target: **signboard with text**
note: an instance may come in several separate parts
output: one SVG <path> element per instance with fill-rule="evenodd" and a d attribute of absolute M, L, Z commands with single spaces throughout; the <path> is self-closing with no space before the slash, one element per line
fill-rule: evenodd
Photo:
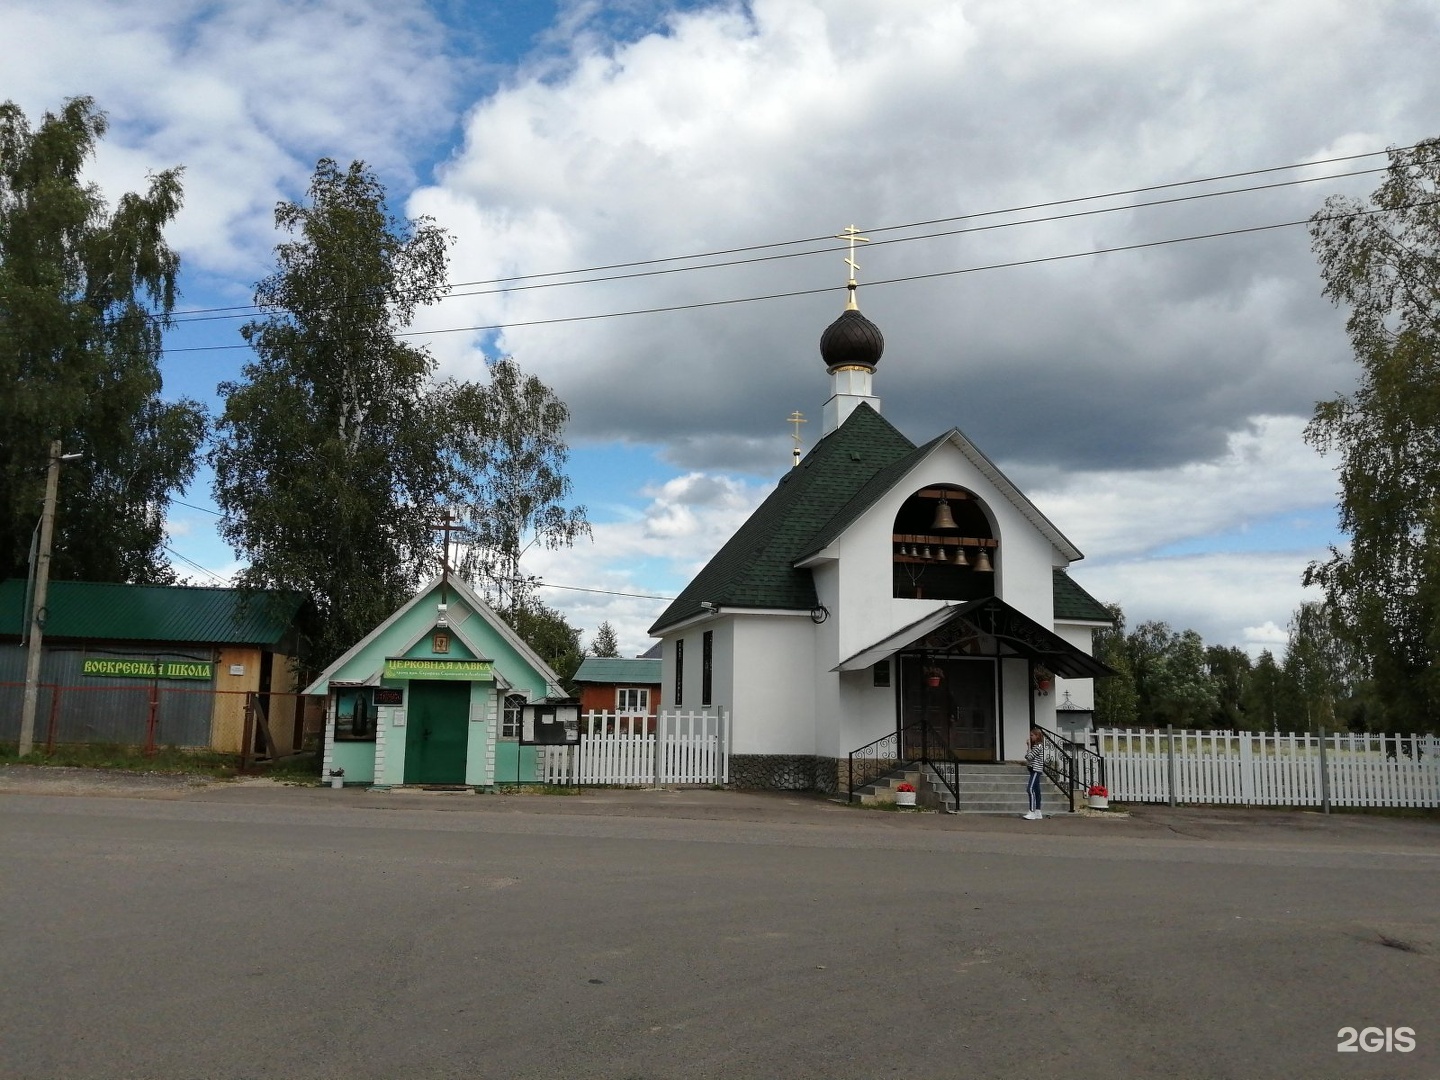
<path fill-rule="evenodd" d="M 145 660 L 114 658 L 85 658 L 82 663 L 82 675 L 96 677 L 190 680 L 210 680 L 213 676 L 213 663 L 206 661 Z"/>
<path fill-rule="evenodd" d="M 492 661 L 431 659 L 387 658 L 385 662 L 384 675 L 385 680 L 441 680 L 492 681 L 494 677 Z"/>

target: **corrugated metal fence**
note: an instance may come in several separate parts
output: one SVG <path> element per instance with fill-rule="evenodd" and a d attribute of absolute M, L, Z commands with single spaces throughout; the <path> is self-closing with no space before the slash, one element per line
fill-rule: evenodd
<path fill-rule="evenodd" d="M 219 691 L 206 687 L 188 688 L 154 681 L 118 680 L 114 683 L 87 687 L 39 683 L 34 737 L 36 745 L 51 749 L 63 745 L 118 745 L 144 747 L 148 751 L 163 746 L 240 754 L 246 757 L 269 754 L 257 718 L 264 715 L 281 755 L 297 748 L 303 735 L 300 695 L 274 692 Z M 0 682 L 0 742 L 18 742 L 24 693 L 24 682 Z"/>
<path fill-rule="evenodd" d="M 662 712 L 656 717 L 597 712 L 582 716 L 580 741 L 577 745 L 544 747 L 541 777 L 546 784 L 566 785 L 728 784 L 729 735 L 727 714 L 722 710 L 717 713 L 693 712 Z"/>
<path fill-rule="evenodd" d="M 1339 733 L 1325 735 L 1240 732 L 1100 729 L 1093 734 L 1094 748 L 1104 756 L 1110 797 L 1116 801 L 1298 806 L 1389 807 L 1440 807 L 1440 737 Z"/>

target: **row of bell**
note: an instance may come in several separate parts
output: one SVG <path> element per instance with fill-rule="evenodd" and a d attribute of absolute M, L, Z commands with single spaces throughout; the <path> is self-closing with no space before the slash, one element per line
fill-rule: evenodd
<path fill-rule="evenodd" d="M 952 561 L 947 553 L 947 545 L 938 545 L 932 550 L 931 546 L 910 545 L 900 544 L 898 551 L 899 555 L 930 561 L 949 563 L 959 567 L 972 566 L 963 547 L 956 548 L 956 554 Z M 993 572 L 993 568 L 987 549 L 982 547 L 978 549 L 972 568 L 978 572 Z"/>

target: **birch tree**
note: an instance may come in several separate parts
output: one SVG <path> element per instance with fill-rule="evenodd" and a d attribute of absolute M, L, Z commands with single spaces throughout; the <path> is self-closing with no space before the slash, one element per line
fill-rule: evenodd
<path fill-rule="evenodd" d="M 1386 178 L 1368 203 L 1335 196 L 1310 222 L 1327 298 L 1349 309 L 1347 330 L 1360 370 L 1356 390 L 1319 403 L 1305 435 L 1312 446 L 1339 454 L 1340 524 L 1350 543 L 1307 569 L 1306 583 L 1319 583 L 1338 617 L 1335 624 L 1358 659 L 1380 712 L 1376 719 L 1393 730 L 1440 729 L 1440 139 L 1427 139 L 1406 150 L 1392 150 Z"/>
<path fill-rule="evenodd" d="M 319 162 L 304 203 L 280 203 L 275 224 L 292 237 L 276 247 L 276 269 L 256 286 L 255 303 L 263 315 L 240 330 L 256 354 L 237 381 L 220 384 L 225 403 L 212 456 L 222 533 L 248 565 L 239 577 L 246 586 L 302 591 L 312 599 L 314 617 L 302 646 L 302 661 L 311 668 L 328 662 L 385 618 L 438 564 L 440 547 L 434 536 L 440 507 L 459 490 L 461 469 L 449 434 L 459 422 L 479 423 L 479 416 L 457 416 L 457 410 L 478 408 L 476 395 L 432 379 L 435 362 L 425 349 L 397 338 L 421 306 L 436 301 L 445 289 L 447 234 L 432 221 L 398 219 L 387 210 L 383 186 L 362 161 L 343 168 L 328 158 Z"/>
<path fill-rule="evenodd" d="M 191 400 L 164 400 L 160 365 L 162 334 L 175 304 L 179 259 L 163 235 L 182 204 L 181 169 L 173 168 L 151 175 L 144 193 L 123 193 L 111 209 L 99 188 L 81 175 L 107 130 L 107 120 L 90 98 L 79 97 L 33 126 L 15 103 L 0 103 L 0 410 L 0 577 L 25 575 L 32 533 L 40 515 L 50 443 L 59 438 L 65 450 L 83 454 L 62 470 L 55 530 L 53 576 L 103 581 L 152 582 L 173 579 L 164 550 L 166 508 L 193 474 L 207 425 L 204 408 Z"/>

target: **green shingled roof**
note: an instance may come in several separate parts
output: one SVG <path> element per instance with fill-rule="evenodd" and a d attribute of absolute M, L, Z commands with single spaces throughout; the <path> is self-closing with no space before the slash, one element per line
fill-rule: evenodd
<path fill-rule="evenodd" d="M 833 542 L 935 447 L 946 439 L 947 435 L 941 435 L 930 442 L 912 450 L 874 473 L 809 542 L 799 558 L 804 558 L 817 553 Z"/>
<path fill-rule="evenodd" d="M 1108 610 L 1097 600 L 1072 580 L 1064 569 L 1053 568 L 1054 617 L 1058 620 L 1099 621 L 1113 624 L 1113 618 Z"/>
<path fill-rule="evenodd" d="M 46 637 L 98 640 L 186 642 L 191 643 L 272 645 L 278 643 L 290 627 L 303 601 L 299 595 L 262 591 L 246 594 L 237 589 L 56 581 L 48 585 Z M 25 621 L 25 581 L 9 580 L 0 583 L 0 635 L 19 635 Z"/>
<path fill-rule="evenodd" d="M 662 661 L 657 658 L 611 658 L 587 657 L 582 662 L 573 679 L 576 683 L 636 684 L 661 684 Z"/>
<path fill-rule="evenodd" d="M 918 448 L 870 407 L 861 406 L 836 430 L 820 441 L 797 467 L 782 477 L 776 488 L 663 613 L 649 631 L 657 635 L 671 625 L 702 613 L 702 601 L 722 607 L 806 610 L 818 604 L 811 573 L 793 564 L 830 544 L 943 439 L 945 434 Z M 1053 582 L 1055 619 L 1111 622 L 1109 611 L 1059 569 L 1055 569 Z"/>
<path fill-rule="evenodd" d="M 915 445 L 867 405 L 858 406 L 838 429 L 823 438 L 797 467 L 786 473 L 770 495 L 671 604 L 649 631 L 655 635 L 667 626 L 701 613 L 703 601 L 717 606 L 806 610 L 817 604 L 811 572 L 792 566 L 877 473 L 913 454 Z"/>

